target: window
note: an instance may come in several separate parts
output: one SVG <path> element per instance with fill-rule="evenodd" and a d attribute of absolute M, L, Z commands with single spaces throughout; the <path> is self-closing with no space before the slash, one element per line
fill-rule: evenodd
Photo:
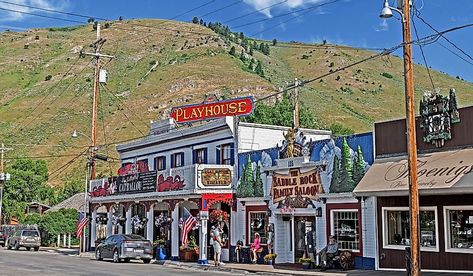
<path fill-rule="evenodd" d="M 249 228 L 248 234 L 249 232 L 249 243 L 253 243 L 254 239 L 255 233 L 258 233 L 260 236 L 260 243 L 262 244 L 266 244 L 267 242 L 267 231 L 268 220 L 267 213 L 264 211 L 259 211 L 257 212 L 251 211 L 248 214 L 249 223 L 247 224 Z"/>
<path fill-rule="evenodd" d="M 207 148 L 202 148 L 198 149 L 195 149 L 193 153 L 193 163 L 196 164 L 206 164 L 207 162 Z"/>
<path fill-rule="evenodd" d="M 155 158 L 155 165 L 154 163 L 155 170 L 160 171 L 167 169 L 166 168 L 166 160 L 165 156 L 159 156 Z"/>
<path fill-rule="evenodd" d="M 220 150 L 221 157 L 220 160 L 221 161 L 220 164 L 231 165 L 233 164 L 233 159 L 234 157 L 232 155 L 232 144 L 224 144 L 226 145 L 221 145 Z"/>
<path fill-rule="evenodd" d="M 445 223 L 445 227 L 447 228 L 445 232 L 446 238 L 446 251 L 455 252 L 462 252 L 473 253 L 473 206 L 457 206 L 453 207 L 444 207 Z"/>
<path fill-rule="evenodd" d="M 340 249 L 346 249 L 355 251 L 359 251 L 360 240 L 359 239 L 359 229 L 358 210 L 333 210 L 331 215 L 332 219 L 332 232 L 331 234 L 336 236 L 337 242 Z"/>
<path fill-rule="evenodd" d="M 174 168 L 180 167 L 184 166 L 184 153 L 176 153 L 172 155 L 171 163 L 171 167 Z"/>
<path fill-rule="evenodd" d="M 410 244 L 410 227 L 409 212 L 408 208 L 383 208 L 383 224 L 384 248 L 403 249 Z M 425 207 L 420 209 L 419 217 L 420 221 L 420 242 L 422 250 L 429 250 L 438 251 L 437 213 L 435 207 Z"/>

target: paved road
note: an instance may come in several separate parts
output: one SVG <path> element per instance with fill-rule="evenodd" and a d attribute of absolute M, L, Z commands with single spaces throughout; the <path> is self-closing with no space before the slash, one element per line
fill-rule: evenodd
<path fill-rule="evenodd" d="M 168 275 L 172 276 L 189 275 L 190 271 L 176 268 L 165 267 L 155 264 L 144 264 L 140 261 L 132 261 L 129 263 L 122 263 L 116 264 L 110 261 L 97 261 L 78 257 L 46 252 L 42 251 L 38 252 L 22 250 L 18 251 L 0 248 L 0 275 L 5 276 L 12 276 L 41 275 L 53 276 L 92 275 L 103 276 L 108 275 L 112 276 L 149 275 Z M 201 276 L 207 276 L 211 273 L 204 271 L 192 271 L 192 275 Z M 229 273 L 213 271 L 211 275 L 230 275 Z"/>

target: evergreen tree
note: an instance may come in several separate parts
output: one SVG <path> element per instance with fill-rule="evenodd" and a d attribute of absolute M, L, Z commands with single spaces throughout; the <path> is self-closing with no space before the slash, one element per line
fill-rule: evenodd
<path fill-rule="evenodd" d="M 240 183 L 237 189 L 237 196 L 240 197 L 253 197 L 254 195 L 254 185 L 253 168 L 251 160 L 251 156 L 248 156 L 248 159 L 246 167 L 245 165 L 244 167 L 240 181 Z"/>
<path fill-rule="evenodd" d="M 272 45 L 275 46 L 277 44 L 277 40 L 275 37 L 272 41 Z"/>
<path fill-rule="evenodd" d="M 349 192 L 353 190 L 353 179 L 352 168 L 353 170 L 350 151 L 350 148 L 347 142 L 345 136 L 343 139 L 342 145 L 342 149 L 340 175 L 339 183 L 341 190 L 338 192 Z"/>
<path fill-rule="evenodd" d="M 262 77 L 264 77 L 264 72 L 262 66 L 261 61 L 258 61 L 257 65 L 255 69 L 256 74 L 257 74 Z"/>
<path fill-rule="evenodd" d="M 262 54 L 269 55 L 270 53 L 270 49 L 268 44 L 262 44 L 262 49 L 260 50 L 264 53 Z"/>
<path fill-rule="evenodd" d="M 199 21 L 198 17 L 195 16 L 194 18 L 193 16 L 192 23 L 197 24 L 199 23 Z"/>
<path fill-rule="evenodd" d="M 249 53 L 252 57 L 254 54 L 254 52 L 252 47 L 250 47 Z"/>
<path fill-rule="evenodd" d="M 250 62 L 248 66 L 248 69 L 252 71 L 253 71 L 254 67 L 253 69 L 254 65 L 254 59 L 252 58 L 251 57 Z"/>
<path fill-rule="evenodd" d="M 236 52 L 235 54 L 236 50 L 234 46 L 232 46 L 229 52 L 230 55 L 235 56 Z"/>
<path fill-rule="evenodd" d="M 364 175 L 365 173 L 365 162 L 364 160 L 362 151 L 360 146 L 358 144 L 357 152 L 357 156 L 353 166 L 353 176 L 354 186 L 356 186 L 360 181 Z"/>
<path fill-rule="evenodd" d="M 262 182 L 261 174 L 260 165 L 257 165 L 256 170 L 256 172 L 254 184 L 254 196 L 257 197 L 263 197 L 264 195 L 263 180 Z"/>
<path fill-rule="evenodd" d="M 199 24 L 201 25 L 205 24 L 204 23 L 203 19 L 200 19 Z"/>
<path fill-rule="evenodd" d="M 339 192 L 340 187 L 339 186 L 339 176 L 340 172 L 339 163 L 339 159 L 337 155 L 335 155 L 334 158 L 333 162 L 332 177 L 330 187 L 330 193 L 334 193 Z"/>
<path fill-rule="evenodd" d="M 243 32 L 240 32 L 239 35 L 240 40 L 244 40 L 245 37 L 244 36 Z"/>
<path fill-rule="evenodd" d="M 240 56 L 240 60 L 243 62 L 247 61 L 246 60 L 245 54 L 243 49 L 242 48 Z"/>

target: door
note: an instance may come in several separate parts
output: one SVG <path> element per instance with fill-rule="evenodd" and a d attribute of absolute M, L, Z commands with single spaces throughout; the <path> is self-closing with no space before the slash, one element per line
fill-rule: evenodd
<path fill-rule="evenodd" d="M 285 241 L 287 253 L 287 260 L 290 264 L 294 262 L 293 258 L 294 252 L 293 228 L 293 217 L 290 218 L 286 218 L 286 220 L 284 220 L 284 225 L 286 236 L 285 234 L 286 243 Z"/>
<path fill-rule="evenodd" d="M 315 216 L 298 216 L 294 218 L 294 225 L 295 249 L 294 256 L 296 262 L 305 255 L 306 259 L 308 256 L 308 250 L 315 248 L 315 244 L 312 244 L 315 239 L 316 238 L 312 236 L 316 233 L 315 228 Z"/>

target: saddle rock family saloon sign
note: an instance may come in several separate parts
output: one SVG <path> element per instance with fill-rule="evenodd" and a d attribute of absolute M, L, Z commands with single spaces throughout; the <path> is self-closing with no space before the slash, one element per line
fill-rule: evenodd
<path fill-rule="evenodd" d="M 302 173 L 298 170 L 290 170 L 290 174 L 286 175 L 274 173 L 272 180 L 272 189 L 271 193 L 274 203 L 282 201 L 289 197 L 290 198 L 300 197 L 304 198 L 308 198 L 313 200 L 317 199 L 318 194 L 322 193 L 322 189 L 319 172 L 315 169 Z"/>
<path fill-rule="evenodd" d="M 188 123 L 203 120 L 214 119 L 227 116 L 240 116 L 249 115 L 253 110 L 254 106 L 252 97 L 246 97 L 242 98 L 238 98 L 229 100 L 213 102 L 201 104 L 190 105 L 172 108 L 171 117 L 178 123 Z"/>

